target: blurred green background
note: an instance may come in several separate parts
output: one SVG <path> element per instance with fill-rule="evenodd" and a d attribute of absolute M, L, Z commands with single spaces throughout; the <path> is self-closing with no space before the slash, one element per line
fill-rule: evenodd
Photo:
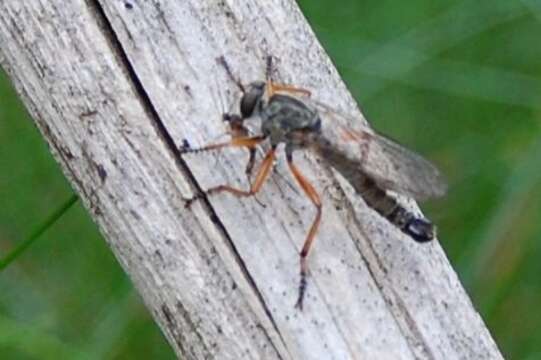
<path fill-rule="evenodd" d="M 444 1 L 412 0 L 407 2 L 304 0 L 298 2 L 373 126 L 433 159 L 447 175 L 450 185 L 448 198 L 422 206 L 438 225 L 442 244 L 505 356 L 514 359 L 541 359 L 541 131 L 541 0 Z M 7 359 L 98 358 L 102 359 L 141 358 L 172 359 L 173 355 L 84 209 L 77 202 L 9 267 L 0 274 L 0 355 Z M 15 247 L 72 196 L 72 191 L 15 94 L 4 73 L 0 73 L 0 258 Z"/>

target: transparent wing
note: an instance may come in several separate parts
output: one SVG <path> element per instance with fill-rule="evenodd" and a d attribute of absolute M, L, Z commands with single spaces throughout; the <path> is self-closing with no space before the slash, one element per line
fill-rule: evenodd
<path fill-rule="evenodd" d="M 322 119 L 322 135 L 315 141 L 317 149 L 321 156 L 351 181 L 358 181 L 359 177 L 352 175 L 355 170 L 350 168 L 355 167 L 366 176 L 370 178 L 381 188 L 399 193 L 421 200 L 431 197 L 443 196 L 446 192 L 447 186 L 443 177 L 437 168 L 426 159 L 396 142 L 377 133 L 362 123 L 361 119 L 345 115 L 322 103 L 312 100 L 305 99 L 317 109 Z"/>

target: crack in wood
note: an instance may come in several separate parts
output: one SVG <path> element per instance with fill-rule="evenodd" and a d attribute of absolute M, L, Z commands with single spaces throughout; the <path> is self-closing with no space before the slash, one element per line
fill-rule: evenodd
<path fill-rule="evenodd" d="M 90 5 L 100 17 L 100 22 L 103 26 L 104 35 L 110 43 L 112 49 L 125 69 L 135 89 L 143 108 L 150 119 L 152 119 L 157 135 L 163 140 L 167 147 L 171 152 L 180 171 L 185 177 L 189 183 L 199 193 L 203 192 L 190 170 L 188 166 L 182 158 L 180 152 L 175 143 L 161 119 L 151 100 L 124 50 L 122 45 L 98 0 L 88 0 Z M 237 262 L 249 285 L 259 301 L 261 306 L 264 311 L 282 343 L 282 345 L 287 351 L 287 343 L 283 337 L 277 324 L 261 293 L 254 281 L 225 227 L 219 219 L 207 198 L 204 196 L 203 201 L 205 211 L 219 230 L 234 255 Z M 273 347 L 277 356 L 281 359 L 282 357 L 277 347 L 274 345 L 273 338 L 267 331 L 265 327 L 261 326 L 265 335 Z"/>

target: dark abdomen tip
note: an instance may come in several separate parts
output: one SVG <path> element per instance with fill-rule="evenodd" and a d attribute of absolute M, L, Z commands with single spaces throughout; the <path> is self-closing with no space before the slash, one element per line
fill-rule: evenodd
<path fill-rule="evenodd" d="M 420 242 L 426 242 L 430 241 L 434 239 L 436 235 L 436 227 L 429 221 L 425 219 L 421 218 L 412 218 L 406 225 L 403 229 L 404 232 L 412 237 L 415 241 Z"/>

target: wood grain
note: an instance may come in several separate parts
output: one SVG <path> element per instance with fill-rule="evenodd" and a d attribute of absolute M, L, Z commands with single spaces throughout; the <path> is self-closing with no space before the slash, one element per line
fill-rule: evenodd
<path fill-rule="evenodd" d="M 206 144 L 226 132 L 220 116 L 236 100 L 238 91 L 216 59 L 223 55 L 243 82 L 264 78 L 265 58 L 269 54 L 279 59 L 277 79 L 311 89 L 318 99 L 362 119 L 356 105 L 295 3 L 291 0 L 199 1 L 127 1 L 1 1 L 0 5 L 0 59 L 55 156 L 112 249 L 180 358 L 195 359 L 501 359 L 501 355 L 467 296 L 437 241 L 427 244 L 416 244 L 366 206 L 343 179 L 318 164 L 310 153 L 296 152 L 296 162 L 313 181 L 323 198 L 323 222 L 309 261 L 311 271 L 303 313 L 294 308 L 298 283 L 298 253 L 315 211 L 289 174 L 281 151 L 272 177 L 255 199 L 236 199 L 224 193 L 196 203 L 188 210 L 183 203 L 199 190 L 223 183 L 247 186 L 243 171 L 247 153 L 233 150 L 217 154 L 179 156 L 177 149 L 185 138 L 193 146 Z"/>

